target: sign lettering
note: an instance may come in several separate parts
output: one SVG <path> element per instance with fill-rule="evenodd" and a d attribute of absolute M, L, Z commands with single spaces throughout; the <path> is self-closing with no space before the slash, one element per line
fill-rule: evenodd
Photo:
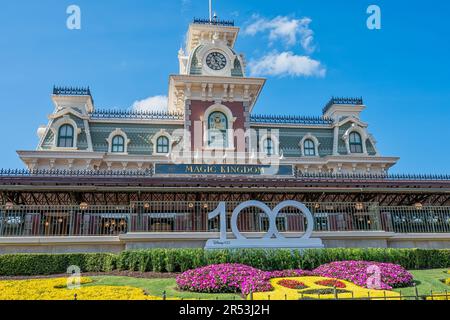
<path fill-rule="evenodd" d="M 231 218 L 231 229 L 235 239 L 228 239 L 227 230 L 226 203 L 222 201 L 217 208 L 209 214 L 209 220 L 219 217 L 220 229 L 220 239 L 216 239 L 208 240 L 205 249 L 212 249 L 254 248 L 324 248 L 321 239 L 311 238 L 314 226 L 314 218 L 311 212 L 304 204 L 294 201 L 284 201 L 278 205 L 272 210 L 264 203 L 257 201 L 247 201 L 236 207 L 233 212 Z M 262 239 L 250 239 L 245 237 L 240 231 L 238 227 L 238 219 L 241 212 L 248 208 L 256 207 L 268 216 L 269 220 L 269 229 Z M 289 207 L 296 208 L 307 218 L 307 229 L 302 237 L 298 238 L 286 238 L 278 231 L 276 220 L 281 210 Z"/>

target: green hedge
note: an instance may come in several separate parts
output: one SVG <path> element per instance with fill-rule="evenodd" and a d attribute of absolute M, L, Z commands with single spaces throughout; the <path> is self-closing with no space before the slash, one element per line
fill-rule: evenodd
<path fill-rule="evenodd" d="M 179 272 L 211 264 L 226 263 L 240 263 L 264 270 L 305 269 L 310 270 L 328 262 L 348 260 L 361 260 L 381 262 L 389 262 L 399 264 L 408 269 L 450 268 L 450 250 L 400 249 L 342 249 L 318 249 L 304 250 L 303 252 L 287 250 L 257 250 L 253 249 L 243 250 L 222 250 L 206 251 L 202 249 L 158 249 L 131 251 L 126 251 L 120 254 L 117 261 L 117 269 L 124 270 L 147 272 L 151 271 L 158 272 Z"/>
<path fill-rule="evenodd" d="M 22 276 L 43 275 L 62 274 L 67 272 L 68 267 L 74 265 L 79 266 L 82 272 L 106 272 L 114 270 L 117 256 L 113 254 L 96 253 L 90 254 L 16 254 L 0 255 L 0 275 L 7 276 Z"/>
<path fill-rule="evenodd" d="M 305 269 L 310 270 L 328 262 L 348 260 L 360 260 L 397 263 L 408 269 L 450 268 L 450 250 L 400 249 L 314 249 L 301 251 L 281 250 L 257 250 L 253 249 L 241 250 L 220 250 L 208 251 L 201 249 L 151 249 L 149 250 L 125 251 L 119 254 L 100 253 L 96 254 L 22 254 L 0 255 L 0 275 L 14 276 L 25 275 L 45 275 L 66 273 L 68 267 L 72 265 L 80 266 L 82 272 L 106 272 L 114 270 L 150 272 L 180 272 L 210 264 L 227 263 L 240 263 L 264 270 Z"/>

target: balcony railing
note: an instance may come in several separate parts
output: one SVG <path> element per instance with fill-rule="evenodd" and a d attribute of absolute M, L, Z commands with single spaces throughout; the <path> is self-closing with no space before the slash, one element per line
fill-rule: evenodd
<path fill-rule="evenodd" d="M 137 170 L 76 170 L 54 169 L 42 169 L 38 170 L 18 169 L 0 169 L 0 177 L 125 177 L 123 178 L 130 177 L 141 177 L 152 176 L 153 172 L 151 169 Z"/>
<path fill-rule="evenodd" d="M 220 227 L 218 218 L 208 220 L 208 214 L 217 208 L 219 202 L 136 202 L 126 206 L 91 206 L 84 204 L 77 206 L 16 206 L 10 205 L 0 206 L 0 237 L 31 237 L 44 236 L 51 237 L 74 236 L 112 236 L 134 232 L 156 233 L 161 232 L 218 232 Z M 372 203 L 306 203 L 314 217 L 314 230 L 319 232 L 378 231 L 401 233 L 450 233 L 450 207 L 382 207 Z M 241 232 L 260 233 L 267 232 L 269 227 L 268 216 L 255 206 L 241 212 L 237 223 Z M 288 207 L 282 210 L 276 219 L 279 232 L 305 232 L 307 225 L 306 219 L 297 209 Z M 229 221 L 233 210 L 241 203 L 227 202 L 227 216 Z M 273 209 L 277 203 L 267 203 Z"/>
<path fill-rule="evenodd" d="M 0 177 L 85 177 L 147 177 L 153 176 L 153 169 L 137 170 L 66 170 L 58 169 L 38 170 L 16 169 L 0 169 Z M 296 171 L 294 177 L 297 179 L 302 180 L 302 179 L 323 181 L 324 180 L 346 180 L 377 181 L 450 181 L 450 175 L 446 174 L 385 174 L 363 173 L 303 173 Z M 247 159 L 250 154 L 238 153 L 233 153 L 236 159 Z M 189 157 L 195 155 L 194 153 L 190 154 L 186 153 Z"/>

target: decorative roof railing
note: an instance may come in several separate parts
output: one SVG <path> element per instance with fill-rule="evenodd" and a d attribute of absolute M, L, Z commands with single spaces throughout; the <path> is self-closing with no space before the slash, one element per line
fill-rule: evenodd
<path fill-rule="evenodd" d="M 92 119 L 131 119 L 154 120 L 183 120 L 184 118 L 183 113 L 173 112 L 148 112 L 144 111 L 124 110 L 96 110 L 90 114 Z"/>
<path fill-rule="evenodd" d="M 57 169 L 39 170 L 17 169 L 0 169 L 0 177 L 31 177 L 35 176 L 48 177 L 144 177 L 153 175 L 152 169 L 138 170 L 69 170 Z"/>
<path fill-rule="evenodd" d="M 323 114 L 324 114 L 334 105 L 363 105 L 363 99 L 362 97 L 358 98 L 338 97 L 332 97 L 323 110 Z"/>
<path fill-rule="evenodd" d="M 328 179 L 369 180 L 379 180 L 402 181 L 450 181 L 450 174 L 387 174 L 376 174 L 372 173 L 368 174 L 364 173 L 312 173 L 296 172 L 294 177 L 301 179 Z"/>
<path fill-rule="evenodd" d="M 84 96 L 82 95 L 87 96 L 85 95 L 91 96 L 91 92 L 89 87 L 60 87 L 54 86 L 53 89 L 53 94 L 56 95 Z"/>
<path fill-rule="evenodd" d="M 193 23 L 196 24 L 213 25 L 224 26 L 229 26 L 233 27 L 235 25 L 234 21 L 230 20 L 220 20 L 216 18 L 212 20 L 206 19 L 194 18 L 194 19 Z"/>
<path fill-rule="evenodd" d="M 258 115 L 251 115 L 250 120 L 252 123 L 265 124 L 289 124 L 312 125 L 329 125 L 333 123 L 334 120 L 320 116 L 316 117 L 312 116 L 294 116 L 272 115 L 262 115 L 256 114 Z"/>
<path fill-rule="evenodd" d="M 138 170 L 55 170 L 38 170 L 16 169 L 0 169 L 0 177 L 31 177 L 35 176 L 46 177 L 150 177 L 154 175 L 152 169 Z M 353 180 L 364 180 L 368 181 L 372 180 L 391 181 L 450 181 L 450 174 L 444 174 L 373 174 L 351 173 L 304 173 L 297 171 L 299 172 L 295 172 L 295 178 L 300 179 L 313 179 L 324 180 L 328 179 Z"/>

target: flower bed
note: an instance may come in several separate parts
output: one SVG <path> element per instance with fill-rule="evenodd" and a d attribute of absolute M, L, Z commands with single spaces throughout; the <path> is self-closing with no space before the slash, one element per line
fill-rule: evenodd
<path fill-rule="evenodd" d="M 341 281 L 333 279 L 329 279 L 325 280 L 322 280 L 315 283 L 316 284 L 322 286 L 334 288 L 346 288 L 346 285 Z"/>
<path fill-rule="evenodd" d="M 57 278 L 55 279 L 29 280 L 14 280 L 8 281 L 4 280 L 0 281 L 0 300 L 74 300 L 75 298 L 78 300 L 161 300 L 161 298 L 146 295 L 142 289 L 132 287 L 120 286 L 98 286 L 92 285 L 92 280 L 88 278 L 81 278 L 81 284 L 91 284 L 88 286 L 82 286 L 78 288 L 70 289 L 67 288 L 67 278 Z"/>
<path fill-rule="evenodd" d="M 299 281 L 290 279 L 284 279 L 277 282 L 277 284 L 281 286 L 286 288 L 299 290 L 307 288 L 309 286 L 307 286 L 303 283 Z"/>
<path fill-rule="evenodd" d="M 340 262 L 334 262 L 320 266 L 313 271 L 314 274 L 331 278 L 346 280 L 366 288 L 372 285 L 376 286 L 376 289 L 391 290 L 390 289 L 410 286 L 413 282 L 413 276 L 401 266 L 389 263 L 382 263 L 363 261 L 344 261 Z M 379 282 L 377 277 L 379 274 Z"/>
<path fill-rule="evenodd" d="M 246 295 L 252 292 L 266 292 L 274 289 L 269 279 L 280 278 L 288 278 L 310 276 L 321 276 L 320 283 L 316 284 L 323 287 L 344 289 L 346 285 L 340 280 L 346 280 L 365 288 L 388 290 L 395 288 L 408 286 L 412 284 L 413 276 L 401 266 L 388 263 L 379 263 L 363 261 L 346 261 L 342 262 L 336 262 L 324 265 L 316 269 L 312 272 L 303 270 L 291 270 L 267 272 L 255 268 L 240 264 L 218 264 L 187 271 L 177 277 L 177 284 L 179 289 L 193 292 L 206 293 L 242 293 Z M 377 279 L 377 272 L 379 272 L 379 281 L 372 281 Z"/>
<path fill-rule="evenodd" d="M 335 288 L 318 284 L 319 283 L 329 283 L 337 280 L 322 277 L 310 276 L 305 277 L 278 279 L 271 279 L 270 281 L 275 290 L 268 292 L 257 292 L 247 297 L 247 299 L 262 300 L 282 300 L 335 299 L 367 298 L 384 300 L 382 299 L 400 300 L 400 294 L 392 291 L 373 290 L 364 288 L 347 281 L 340 281 L 345 285 L 345 289 Z M 281 285 L 280 282 L 285 280 L 296 281 L 304 284 L 307 288 L 299 290 L 295 289 L 291 289 Z"/>
<path fill-rule="evenodd" d="M 179 289 L 193 292 L 206 293 L 240 293 L 247 294 L 258 291 L 271 291 L 273 288 L 269 281 L 271 278 L 288 277 L 295 277 L 311 275 L 311 272 L 302 270 L 291 270 L 267 272 L 241 264 L 218 264 L 187 271 L 177 277 L 177 284 Z"/>

